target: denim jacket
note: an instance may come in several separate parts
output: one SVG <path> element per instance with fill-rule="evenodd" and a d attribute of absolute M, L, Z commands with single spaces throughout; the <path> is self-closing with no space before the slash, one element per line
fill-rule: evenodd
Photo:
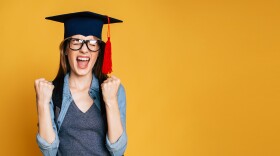
<path fill-rule="evenodd" d="M 50 109 L 52 124 L 53 128 L 55 132 L 55 139 L 51 144 L 49 143 L 45 140 L 37 133 L 36 138 L 37 143 L 40 149 L 44 156 L 56 156 L 57 154 L 59 143 L 59 136 L 58 138 L 59 131 L 67 111 L 73 99 L 72 98 L 69 87 L 69 72 L 64 78 L 63 94 L 63 98 L 60 112 L 58 117 L 55 121 L 55 114 L 53 110 L 54 105 L 52 99 L 50 102 Z M 111 143 L 108 138 L 108 133 L 106 133 L 106 146 L 112 156 L 118 156 L 123 155 L 126 149 L 127 145 L 126 122 L 126 97 L 124 88 L 122 84 L 119 87 L 117 97 L 118 95 L 118 102 L 123 129 L 123 133 L 121 135 L 115 143 Z M 95 103 L 99 109 L 100 111 L 100 100 L 99 91 L 99 85 L 98 80 L 93 73 L 93 76 L 90 89 L 89 90 L 89 95 L 90 95 L 93 100 L 94 98 Z"/>

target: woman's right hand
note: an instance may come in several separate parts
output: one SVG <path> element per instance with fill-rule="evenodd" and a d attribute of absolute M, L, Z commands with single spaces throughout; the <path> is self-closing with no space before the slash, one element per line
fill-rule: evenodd
<path fill-rule="evenodd" d="M 50 144 L 53 143 L 56 137 L 55 131 L 54 131 L 52 123 L 52 119 L 50 111 L 50 106 L 49 104 L 52 96 L 53 88 L 54 90 L 54 85 L 43 78 L 41 78 L 36 80 L 34 85 L 36 93 L 36 97 L 38 116 L 38 132 L 41 137 L 42 138 L 48 143 Z"/>
<path fill-rule="evenodd" d="M 36 96 L 36 100 L 38 107 L 46 105 L 48 106 L 49 103 L 51 99 L 53 90 L 54 89 L 54 85 L 50 82 L 48 81 L 44 78 L 39 78 L 41 79 L 36 79 L 35 81 L 34 88 L 35 86 Z"/>

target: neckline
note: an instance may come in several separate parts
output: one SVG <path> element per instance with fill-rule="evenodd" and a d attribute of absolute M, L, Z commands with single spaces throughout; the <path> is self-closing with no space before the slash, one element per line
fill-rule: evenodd
<path fill-rule="evenodd" d="M 92 108 L 93 106 L 94 108 L 95 102 L 93 102 L 93 104 L 84 112 L 77 106 L 74 100 L 73 99 L 72 103 L 74 106 L 76 110 L 78 110 L 81 114 L 85 114 L 84 115 L 89 113 Z"/>

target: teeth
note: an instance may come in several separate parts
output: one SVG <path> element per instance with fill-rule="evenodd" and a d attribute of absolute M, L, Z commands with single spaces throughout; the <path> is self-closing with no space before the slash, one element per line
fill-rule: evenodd
<path fill-rule="evenodd" d="M 77 60 L 82 61 L 89 61 L 89 58 L 79 57 L 78 56 Z"/>

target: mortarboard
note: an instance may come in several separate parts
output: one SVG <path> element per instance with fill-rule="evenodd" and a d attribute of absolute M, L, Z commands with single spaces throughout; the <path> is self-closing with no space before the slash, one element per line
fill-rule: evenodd
<path fill-rule="evenodd" d="M 54 21 L 64 23 L 64 39 L 78 34 L 85 36 L 87 36 L 92 35 L 101 39 L 102 33 L 103 24 L 108 24 L 107 40 L 104 53 L 104 58 L 103 62 L 102 71 L 105 75 L 112 72 L 111 48 L 110 35 L 110 23 L 119 23 L 123 22 L 123 21 L 104 15 L 99 14 L 87 11 L 82 11 L 84 12 L 77 12 L 71 13 L 52 16 L 46 17 L 45 19 Z"/>

